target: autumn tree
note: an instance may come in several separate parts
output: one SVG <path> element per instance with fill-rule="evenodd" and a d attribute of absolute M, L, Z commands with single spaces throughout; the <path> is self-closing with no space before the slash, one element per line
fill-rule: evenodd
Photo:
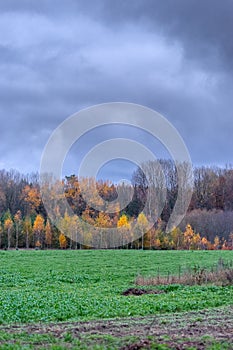
<path fill-rule="evenodd" d="M 107 233 L 111 232 L 105 229 L 107 228 L 111 228 L 112 225 L 111 220 L 111 219 L 108 214 L 107 214 L 103 212 L 99 212 L 99 213 L 95 221 L 95 227 L 98 227 L 98 232 L 100 233 L 99 242 L 99 246 L 102 248 L 108 248 L 111 244 L 109 234 Z"/>
<path fill-rule="evenodd" d="M 196 233 L 193 238 L 191 248 L 194 249 L 200 249 L 201 239 L 200 234 L 198 233 Z"/>
<path fill-rule="evenodd" d="M 48 219 L 47 218 L 45 229 L 45 242 L 47 246 L 47 247 L 51 247 L 52 243 L 52 231 L 50 223 Z"/>
<path fill-rule="evenodd" d="M 28 203 L 30 212 L 34 212 L 38 213 L 40 212 L 41 202 L 40 190 L 39 189 L 37 186 L 32 186 L 26 185 L 23 190 L 22 193 L 22 197 L 26 203 Z"/>
<path fill-rule="evenodd" d="M 189 223 L 186 227 L 186 229 L 184 233 L 184 242 L 186 249 L 190 250 L 193 238 L 195 234 L 190 224 Z"/>
<path fill-rule="evenodd" d="M 32 224 L 30 216 L 26 216 L 26 217 L 23 224 L 23 231 L 25 235 L 26 250 L 27 249 L 29 249 L 29 238 L 32 232 Z"/>
<path fill-rule="evenodd" d="M 74 245 L 75 249 L 78 249 L 78 245 L 81 250 L 81 244 L 79 244 L 80 238 L 80 232 L 77 231 L 80 231 L 78 216 L 76 215 L 71 215 L 69 219 L 69 228 L 68 235 L 70 239 L 70 249 L 72 248 L 72 244 L 73 242 L 75 243 Z"/>
<path fill-rule="evenodd" d="M 182 232 L 179 227 L 175 227 L 171 232 L 171 247 L 175 248 L 176 249 L 181 249 L 183 245 L 183 238 L 184 236 Z"/>
<path fill-rule="evenodd" d="M 77 215 L 72 215 L 70 225 L 70 235 L 71 241 L 75 242 L 75 249 L 81 249 L 82 247 L 82 246 L 80 242 L 81 238 L 82 239 L 81 235 L 82 236 L 81 228 L 79 224 L 79 219 Z"/>
<path fill-rule="evenodd" d="M 66 249 L 67 245 L 67 240 L 64 234 L 62 233 L 61 232 L 59 236 L 59 240 L 60 248 L 62 249 Z"/>
<path fill-rule="evenodd" d="M 163 242 L 164 238 L 164 234 L 163 227 L 164 224 L 160 217 L 158 218 L 156 227 L 154 227 L 151 229 L 152 233 L 152 243 L 154 248 L 157 249 L 162 249 L 164 246 Z"/>
<path fill-rule="evenodd" d="M 65 197 L 66 197 L 69 204 L 72 209 L 77 215 L 81 215 L 83 211 L 84 211 L 86 206 L 85 202 L 82 197 L 79 182 L 77 176 L 73 175 L 69 176 L 65 177 L 64 189 Z"/>
<path fill-rule="evenodd" d="M 79 180 L 79 184 L 82 195 L 82 197 L 85 201 L 89 207 L 97 209 L 97 212 L 105 209 L 105 202 L 101 196 L 99 194 L 95 178 L 90 177 L 92 178 L 83 178 Z"/>
<path fill-rule="evenodd" d="M 202 237 L 201 241 L 201 245 L 202 249 L 207 249 L 208 243 L 208 241 L 206 237 Z"/>
<path fill-rule="evenodd" d="M 95 219 L 92 211 L 88 206 L 83 212 L 81 218 L 82 216 L 83 221 L 93 226 L 95 225 Z"/>
<path fill-rule="evenodd" d="M 8 249 L 10 249 L 11 245 L 11 231 L 13 227 L 13 221 L 12 221 L 10 213 L 9 212 L 4 222 L 4 227 L 7 232 L 7 241 Z"/>
<path fill-rule="evenodd" d="M 36 217 L 36 218 L 33 225 L 33 230 L 35 237 L 35 243 L 36 247 L 41 247 L 42 243 L 42 235 L 44 231 L 44 219 L 39 213 Z"/>
<path fill-rule="evenodd" d="M 154 243 L 155 233 L 155 229 L 153 226 L 144 236 L 144 247 L 148 249 L 152 249 L 152 246 L 153 248 L 155 241 Z"/>
<path fill-rule="evenodd" d="M 149 223 L 144 213 L 142 211 L 137 218 L 136 228 L 137 232 L 139 232 L 141 239 L 141 248 L 143 251 L 144 247 L 144 236 L 147 231 L 148 231 L 149 227 Z"/>
<path fill-rule="evenodd" d="M 16 231 L 16 235 L 15 248 L 18 249 L 19 237 L 19 232 L 22 221 L 22 217 L 21 212 L 19 209 L 16 214 L 14 216 L 15 225 Z"/>
<path fill-rule="evenodd" d="M 70 239 L 70 244 L 69 248 L 71 249 L 72 247 L 72 243 L 75 242 L 76 242 L 76 250 L 77 248 L 77 243 L 78 239 L 77 237 L 78 223 L 78 219 L 77 215 L 72 215 L 70 216 L 66 211 L 63 217 L 61 218 L 60 219 L 59 226 L 63 234 Z"/>
<path fill-rule="evenodd" d="M 126 245 L 125 244 L 125 243 L 129 243 L 130 225 L 130 224 L 126 215 L 124 213 L 119 219 L 117 223 L 117 227 L 121 235 L 122 239 L 122 246 Z"/>

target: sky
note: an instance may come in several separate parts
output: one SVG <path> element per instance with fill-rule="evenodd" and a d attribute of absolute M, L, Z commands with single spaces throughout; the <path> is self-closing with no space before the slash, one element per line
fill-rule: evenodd
<path fill-rule="evenodd" d="M 93 105 L 109 102 L 127 102 L 139 104 L 158 111 L 178 130 L 188 149 L 194 165 L 219 165 L 232 164 L 233 132 L 233 0 L 227 0 L 129 0 L 125 1 L 103 0 L 39 0 L 0 0 L 0 169 L 16 169 L 23 173 L 38 171 L 43 150 L 53 130 L 69 116 Z M 64 173 L 73 173 L 87 151 L 99 142 L 115 137 L 129 137 L 152 148 L 158 158 L 165 156 L 163 147 L 139 131 L 123 127 L 99 128 L 87 134 L 73 146 L 64 162 Z M 128 178 L 133 164 L 127 165 L 123 162 L 112 161 L 110 165 L 105 164 L 102 169 L 102 175 Z"/>

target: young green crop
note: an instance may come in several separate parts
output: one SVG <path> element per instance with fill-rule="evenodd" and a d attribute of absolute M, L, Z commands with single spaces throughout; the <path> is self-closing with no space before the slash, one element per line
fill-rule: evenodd
<path fill-rule="evenodd" d="M 135 279 L 138 274 L 146 276 L 155 275 L 159 270 L 160 275 L 177 274 L 180 268 L 192 267 L 196 265 L 210 267 L 218 261 L 220 257 L 227 261 L 232 258 L 232 251 L 162 251 L 92 250 L 66 251 L 0 251 L 0 323 L 5 324 L 14 322 L 18 323 L 39 322 L 73 321 L 134 316 L 140 316 L 194 310 L 232 304 L 233 296 L 233 287 L 197 286 L 188 287 L 178 285 L 173 288 L 165 287 L 165 293 L 139 296 L 123 296 L 122 292 L 128 288 L 134 286 Z"/>

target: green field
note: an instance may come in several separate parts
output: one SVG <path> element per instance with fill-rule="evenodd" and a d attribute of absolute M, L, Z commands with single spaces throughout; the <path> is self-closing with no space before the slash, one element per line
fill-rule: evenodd
<path fill-rule="evenodd" d="M 107 319 L 134 319 L 144 317 L 145 326 L 150 323 L 153 316 L 168 319 L 175 314 L 179 317 L 192 310 L 198 314 L 198 310 L 211 310 L 210 314 L 219 308 L 231 309 L 233 304 L 233 286 L 219 287 L 211 285 L 207 286 L 183 286 L 179 285 L 163 287 L 159 287 L 164 293 L 139 296 L 125 296 L 121 293 L 133 286 L 137 275 L 150 276 L 156 276 L 159 270 L 160 275 L 178 274 L 179 268 L 186 269 L 196 265 L 210 267 L 217 263 L 220 257 L 226 260 L 232 260 L 232 251 L 162 251 L 90 250 L 66 251 L 0 251 L 0 349 L 29 348 L 35 348 L 33 333 L 30 341 L 27 331 L 32 328 L 32 324 L 39 324 L 47 329 L 56 323 L 62 328 L 66 321 L 67 327 L 82 321 L 102 320 Z M 59 339 L 52 332 L 49 336 L 40 331 L 36 333 L 37 348 L 50 347 L 58 349 Z M 69 348 L 85 348 L 85 340 L 81 345 L 68 333 L 63 331 L 62 347 L 67 348 L 66 340 L 69 344 Z M 107 339 L 107 345 L 98 345 L 97 349 L 120 347 L 118 343 L 119 337 Z M 13 324 L 21 329 L 22 338 L 16 333 L 8 332 Z M 86 348 L 95 347 L 89 344 Z"/>

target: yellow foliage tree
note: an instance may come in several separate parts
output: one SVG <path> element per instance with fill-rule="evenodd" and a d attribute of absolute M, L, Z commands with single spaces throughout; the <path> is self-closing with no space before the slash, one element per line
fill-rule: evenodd
<path fill-rule="evenodd" d="M 138 216 L 136 225 L 136 229 L 140 231 L 139 232 L 141 237 L 141 245 L 142 251 L 144 248 L 144 236 L 146 232 L 147 232 L 149 228 L 149 224 L 147 219 L 144 213 L 142 211 Z"/>
<path fill-rule="evenodd" d="M 72 242 L 76 242 L 76 250 L 77 248 L 77 239 L 78 221 L 78 217 L 75 215 L 70 216 L 66 211 L 64 215 L 65 216 L 60 219 L 60 228 L 62 232 L 63 232 L 65 236 L 69 237 L 70 241 L 70 250 L 72 247 Z"/>
<path fill-rule="evenodd" d="M 126 215 L 124 213 L 119 219 L 117 223 L 117 227 L 120 233 L 121 237 L 122 246 L 123 246 L 130 241 L 130 228 L 131 226 Z"/>
<path fill-rule="evenodd" d="M 187 224 L 186 229 L 184 233 L 184 240 L 185 248 L 189 250 L 191 249 L 191 246 L 193 238 L 195 234 L 190 224 Z"/>
<path fill-rule="evenodd" d="M 205 246 L 205 240 L 208 242 L 206 239 L 207 238 L 201 239 L 201 238 L 199 233 L 196 234 L 193 230 L 190 224 L 189 223 L 186 227 L 186 231 L 184 233 L 184 245 L 186 249 L 195 249 L 193 250 L 200 249 L 204 243 Z"/>
<path fill-rule="evenodd" d="M 24 221 L 23 227 L 23 231 L 26 237 L 25 236 L 26 243 L 26 247 L 28 250 L 29 246 L 29 236 L 31 235 L 32 231 L 32 224 L 30 216 L 27 216 Z"/>
<path fill-rule="evenodd" d="M 60 248 L 62 249 L 66 249 L 67 245 L 67 240 L 64 234 L 62 232 L 59 236 L 59 240 Z"/>
<path fill-rule="evenodd" d="M 161 245 L 161 242 L 159 238 L 156 238 L 154 244 L 156 249 L 160 249 Z"/>
<path fill-rule="evenodd" d="M 200 249 L 201 239 L 200 234 L 198 233 L 194 235 L 192 242 L 192 249 Z"/>
<path fill-rule="evenodd" d="M 117 223 L 117 227 L 119 228 L 124 227 L 128 229 L 130 228 L 130 224 L 129 224 L 127 216 L 124 214 L 119 218 L 119 219 Z"/>
<path fill-rule="evenodd" d="M 109 215 L 101 211 L 100 211 L 95 221 L 95 226 L 98 227 L 98 230 L 100 234 L 99 241 L 99 243 L 98 243 L 101 248 L 108 248 L 111 244 L 110 240 L 109 231 L 105 229 L 107 228 L 111 228 L 112 226 L 112 224 L 111 219 Z"/>
<path fill-rule="evenodd" d="M 7 229 L 7 235 L 8 245 L 8 249 L 10 249 L 11 243 L 11 230 L 13 226 L 13 222 L 10 216 L 6 218 L 4 223 L 4 227 L 6 231 Z"/>
<path fill-rule="evenodd" d="M 204 249 L 208 248 L 207 247 L 208 241 L 206 238 L 206 237 L 203 237 L 201 240 L 201 244 Z"/>
<path fill-rule="evenodd" d="M 181 249 L 183 244 L 183 236 L 184 236 L 181 230 L 179 229 L 181 228 L 175 227 L 171 232 L 171 238 L 173 243 L 173 247 L 176 249 Z"/>
<path fill-rule="evenodd" d="M 19 230 L 21 223 L 22 217 L 21 212 L 22 211 L 18 210 L 14 217 L 15 224 L 16 228 L 16 239 L 15 246 L 17 250 L 18 248 L 19 234 Z"/>
<path fill-rule="evenodd" d="M 45 242 L 47 246 L 47 247 L 51 247 L 52 241 L 52 232 L 50 223 L 48 219 L 47 220 L 45 228 Z"/>
<path fill-rule="evenodd" d="M 36 246 L 39 247 L 38 244 L 39 241 L 41 247 L 42 243 L 42 235 L 44 231 L 44 219 L 39 213 L 36 217 L 36 218 L 33 225 L 33 231 L 35 235 L 35 238 Z"/>

